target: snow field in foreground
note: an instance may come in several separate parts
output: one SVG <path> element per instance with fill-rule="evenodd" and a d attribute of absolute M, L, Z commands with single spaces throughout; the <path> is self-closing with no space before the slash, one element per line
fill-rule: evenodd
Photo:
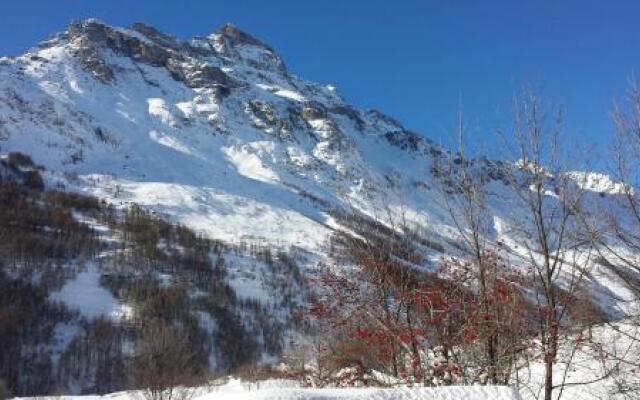
<path fill-rule="evenodd" d="M 367 399 L 374 400 L 505 400 L 520 400 L 520 396 L 511 387 L 487 386 L 457 386 L 430 388 L 328 388 L 321 389 L 307 388 L 299 388 L 295 382 L 283 381 L 267 381 L 256 383 L 249 383 L 233 379 L 223 385 L 201 390 L 206 394 L 198 393 L 194 395 L 193 400 L 363 400 Z M 122 392 L 101 396 L 65 396 L 63 400 L 139 400 L 145 398 L 138 392 Z"/>

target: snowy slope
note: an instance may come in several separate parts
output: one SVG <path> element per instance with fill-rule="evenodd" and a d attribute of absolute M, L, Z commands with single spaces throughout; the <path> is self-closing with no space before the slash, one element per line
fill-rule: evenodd
<path fill-rule="evenodd" d="M 231 380 L 230 382 L 209 394 L 198 397 L 198 399 L 205 400 L 231 399 L 236 400 L 349 400 L 369 399 L 374 400 L 394 400 L 417 399 L 450 400 L 471 400 L 475 399 L 498 400 L 519 400 L 519 396 L 513 389 L 506 387 L 472 386 L 460 387 L 422 388 L 403 388 L 387 389 L 365 388 L 333 389 L 323 389 L 270 387 L 270 382 L 261 382 L 257 385 L 248 385 L 238 381 Z"/>
<path fill-rule="evenodd" d="M 250 383 L 233 379 L 223 385 L 207 388 L 197 389 L 193 396 L 193 400 L 362 400 L 366 399 L 375 400 L 407 400 L 414 399 L 447 400 L 519 400 L 520 396 L 512 388 L 506 387 L 477 386 L 426 388 L 404 388 L 386 389 L 364 388 L 342 389 L 322 389 L 300 388 L 295 382 L 281 381 L 269 381 Z M 133 392 L 122 392 L 101 396 L 79 396 L 65 397 L 65 399 L 78 400 L 100 400 L 104 399 L 125 400 L 140 398 L 140 394 Z M 51 396 L 52 400 L 57 398 Z"/>

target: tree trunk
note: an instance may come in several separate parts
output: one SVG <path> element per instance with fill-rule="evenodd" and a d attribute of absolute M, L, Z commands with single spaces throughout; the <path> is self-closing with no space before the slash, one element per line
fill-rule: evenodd
<path fill-rule="evenodd" d="M 544 396 L 544 400 L 552 400 L 553 384 L 553 359 L 547 355 L 545 355 L 545 377 Z"/>

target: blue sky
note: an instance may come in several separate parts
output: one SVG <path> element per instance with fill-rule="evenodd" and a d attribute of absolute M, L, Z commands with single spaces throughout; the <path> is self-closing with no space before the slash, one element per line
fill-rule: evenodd
<path fill-rule="evenodd" d="M 229 21 L 265 40 L 278 50 L 292 72 L 307 79 L 336 85 L 346 98 L 360 107 L 376 107 L 401 120 L 409 127 L 436 139 L 445 137 L 453 124 L 458 106 L 463 104 L 472 135 L 482 139 L 506 123 L 514 90 L 530 83 L 550 101 L 563 104 L 567 110 L 568 136 L 573 143 L 596 144 L 596 154 L 604 155 L 604 145 L 612 132 L 609 111 L 615 99 L 623 96 L 627 80 L 640 66 L 640 1 L 547 0 L 535 1 L 441 1 L 415 0 L 393 1 L 369 0 L 274 1 L 214 0 L 207 1 L 113 0 L 10 0 L 3 3 L 0 18 L 0 55 L 16 55 L 56 31 L 63 30 L 70 21 L 90 17 L 98 17 L 113 25 L 126 26 L 136 21 L 146 22 L 181 38 L 208 33 Z"/>

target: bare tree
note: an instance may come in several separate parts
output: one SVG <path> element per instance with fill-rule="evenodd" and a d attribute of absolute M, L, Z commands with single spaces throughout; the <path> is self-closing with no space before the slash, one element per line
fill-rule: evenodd
<path fill-rule="evenodd" d="M 135 386 L 142 388 L 145 400 L 182 400 L 189 395 L 190 391 L 189 387 L 194 385 L 198 379 L 198 373 L 193 364 L 196 356 L 190 348 L 186 340 L 185 335 L 178 327 L 167 325 L 161 321 L 152 321 L 143 328 L 139 339 L 136 344 L 136 352 L 132 365 L 132 376 Z"/>
<path fill-rule="evenodd" d="M 627 290 L 633 300 L 622 323 L 611 322 L 606 325 L 612 332 L 611 336 L 619 338 L 618 342 L 601 349 L 617 368 L 618 373 L 615 379 L 617 392 L 625 398 L 634 399 L 640 398 L 640 380 L 635 372 L 640 366 L 640 358 L 638 351 L 640 344 L 640 199 L 638 195 L 640 188 L 640 88 L 635 80 L 630 80 L 625 101 L 621 104 L 616 104 L 612 113 L 612 118 L 616 128 L 616 137 L 612 147 L 613 162 L 611 173 L 614 180 L 609 188 L 611 193 L 603 193 L 600 212 L 606 224 L 598 224 L 599 221 L 585 221 L 598 252 L 600 264 L 608 270 Z"/>
<path fill-rule="evenodd" d="M 463 117 L 462 111 L 459 111 L 455 131 L 457 146 L 456 151 L 439 154 L 434 157 L 433 162 L 436 187 L 440 193 L 439 199 L 454 225 L 464 252 L 464 257 L 469 257 L 478 278 L 478 301 L 480 305 L 478 312 L 488 316 L 489 310 L 489 303 L 487 286 L 489 285 L 487 271 L 494 258 L 489 256 L 495 249 L 491 244 L 490 238 L 491 224 L 490 211 L 487 204 L 487 198 L 491 195 L 487 189 L 488 177 L 466 156 L 466 129 Z M 479 327 L 480 340 L 484 343 L 483 368 L 487 375 L 487 382 L 494 384 L 499 384 L 498 360 L 497 337 L 488 324 L 484 324 Z"/>
<path fill-rule="evenodd" d="M 538 310 L 538 331 L 544 368 L 544 400 L 551 400 L 554 389 L 560 389 L 557 397 L 561 396 L 563 384 L 554 384 L 554 369 L 561 339 L 561 330 L 569 325 L 562 325 L 569 317 L 570 307 L 584 279 L 592 252 L 589 241 L 585 240 L 576 217 L 580 212 L 584 198 L 585 188 L 580 176 L 568 172 L 562 141 L 564 114 L 561 107 L 554 111 L 548 111 L 534 92 L 527 90 L 515 102 L 514 122 L 511 134 L 505 136 L 508 148 L 517 161 L 504 167 L 507 188 L 514 194 L 511 206 L 512 227 L 523 248 L 513 253 L 521 257 L 521 261 L 531 272 L 535 289 L 534 294 Z"/>
<path fill-rule="evenodd" d="M 608 259 L 617 274 L 626 282 L 628 287 L 640 298 L 640 283 L 637 279 L 633 279 L 634 275 L 625 272 L 633 272 L 640 275 L 640 264 L 637 256 L 640 252 L 640 199 L 637 194 L 640 189 L 640 89 L 634 80 L 629 86 L 626 105 L 624 106 L 617 105 L 612 114 L 616 127 L 617 139 L 614 145 L 614 177 L 622 184 L 618 185 L 619 193 L 623 196 L 615 196 L 622 200 L 617 204 L 621 207 L 617 209 L 618 215 L 610 215 L 610 227 L 616 241 L 614 243 L 627 250 L 626 252 L 620 251 L 615 246 L 607 246 Z M 624 269 L 618 268 L 623 265 Z"/>
<path fill-rule="evenodd" d="M 476 329 L 481 350 L 475 357 L 475 364 L 480 370 L 483 383 L 498 384 L 507 384 L 515 370 L 515 366 L 522 354 L 522 344 L 530 333 L 523 325 L 519 324 L 524 319 L 524 310 L 520 309 L 518 315 L 513 314 L 515 310 L 504 307 L 508 302 L 506 297 L 496 302 L 496 288 L 504 283 L 504 278 L 511 277 L 516 279 L 517 271 L 507 264 L 502 256 L 503 251 L 493 236 L 493 220 L 488 200 L 493 196 L 489 184 L 499 177 L 499 164 L 485 158 L 473 159 L 467 155 L 466 127 L 461 110 L 456 121 L 455 134 L 457 146 L 454 152 L 434 153 L 432 170 L 435 186 L 439 192 L 439 201 L 455 226 L 462 257 L 472 269 L 473 285 L 476 289 L 476 301 L 475 315 L 467 315 L 474 322 L 468 322 Z M 512 301 L 518 299 L 518 295 L 514 292 L 507 296 Z"/>

